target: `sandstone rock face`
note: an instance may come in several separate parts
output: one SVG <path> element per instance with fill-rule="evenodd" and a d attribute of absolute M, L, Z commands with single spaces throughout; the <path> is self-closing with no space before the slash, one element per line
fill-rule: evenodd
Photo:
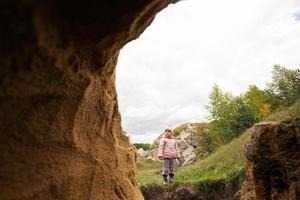
<path fill-rule="evenodd" d="M 10 1 L 1 1 L 0 58 L 0 152 L 0 199 L 98 199 L 102 200 L 117 199 L 143 199 L 135 178 L 135 168 L 136 156 L 133 147 L 122 133 L 115 86 L 115 67 L 119 51 L 127 42 L 138 37 L 151 22 L 158 11 L 165 7 L 174 0 L 161 1 L 157 0 L 125 1 L 121 0 L 111 1 L 85 1 L 81 0 L 75 1 L 66 0 L 62 1 L 23 1 L 14 0 Z"/>
<path fill-rule="evenodd" d="M 300 199 L 300 133 L 299 131 L 300 125 L 299 121 L 294 123 L 262 123 L 256 124 L 250 140 L 245 149 L 245 155 L 247 162 L 247 168 L 246 179 L 240 191 L 236 194 L 235 199 L 239 199 L 248 200 L 252 199 L 259 200 L 279 200 L 283 199 L 290 200 L 295 200 Z"/>

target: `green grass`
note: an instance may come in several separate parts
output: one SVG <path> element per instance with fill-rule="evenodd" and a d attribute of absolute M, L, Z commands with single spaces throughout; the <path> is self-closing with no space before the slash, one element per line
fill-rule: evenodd
<path fill-rule="evenodd" d="M 245 164 L 243 154 L 243 150 L 245 142 L 250 135 L 250 129 L 246 130 L 239 138 L 235 139 L 230 143 L 221 147 L 212 155 L 207 158 L 192 165 L 184 167 L 178 170 L 176 174 L 176 178 L 178 182 L 183 183 L 196 184 L 201 185 L 207 183 L 221 180 L 229 183 L 232 179 L 239 175 L 240 175 L 244 172 Z"/>
<path fill-rule="evenodd" d="M 240 137 L 221 147 L 213 154 L 205 159 L 199 161 L 192 165 L 186 166 L 179 169 L 175 172 L 176 184 L 191 184 L 203 187 L 212 183 L 220 181 L 224 183 L 230 183 L 234 178 L 238 177 L 243 178 L 245 167 L 245 161 L 243 155 L 244 144 L 245 144 L 250 135 L 252 127 L 240 135 Z M 157 161 L 139 160 L 137 164 L 138 171 L 136 176 L 141 187 L 147 187 L 155 185 L 157 186 L 161 185 L 161 163 Z M 268 117 L 263 121 L 282 121 L 290 119 L 300 115 L 300 101 L 298 101 L 288 108 L 277 112 Z"/>
<path fill-rule="evenodd" d="M 153 184 L 159 184 L 161 179 L 161 175 L 160 177 L 161 171 L 161 166 L 162 166 L 161 162 L 157 161 L 154 161 L 140 158 L 137 162 L 137 168 L 138 170 L 137 175 L 137 179 L 139 183 L 141 186 L 145 186 Z"/>
<path fill-rule="evenodd" d="M 282 108 L 273 114 L 267 117 L 264 121 L 283 121 L 288 120 L 295 117 L 300 117 L 300 100 L 299 100 L 296 102 L 291 106 L 287 108 Z"/>

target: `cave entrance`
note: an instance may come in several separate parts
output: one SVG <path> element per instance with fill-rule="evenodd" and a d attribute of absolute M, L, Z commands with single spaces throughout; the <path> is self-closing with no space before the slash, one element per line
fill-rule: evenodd
<path fill-rule="evenodd" d="M 218 1 L 206 1 L 188 0 L 172 5 L 157 14 L 153 22 L 137 40 L 131 42 L 121 49 L 117 66 L 117 89 L 123 128 L 130 137 L 132 143 L 142 143 L 135 146 L 139 148 L 145 143 L 152 143 L 158 138 L 165 128 L 174 128 L 186 123 L 207 121 L 207 113 L 204 107 L 209 104 L 209 94 L 214 84 L 218 85 L 223 89 L 237 96 L 248 90 L 249 86 L 254 84 L 260 88 L 265 88 L 266 81 L 270 79 L 273 64 L 280 63 L 291 66 L 291 54 L 286 53 L 286 44 L 292 44 L 290 50 L 299 48 L 288 38 L 294 34 L 286 34 L 286 24 L 295 23 L 297 16 L 293 17 L 294 8 L 287 16 L 285 6 L 294 7 L 286 4 L 281 11 L 274 10 L 270 7 L 273 3 L 263 3 L 257 0 L 249 2 L 232 0 L 222 2 Z M 154 178 L 153 169 L 161 169 L 155 165 L 149 172 Z M 281 1 L 275 1 L 276 6 L 282 5 Z M 298 32 L 296 26 L 289 31 Z M 139 172 L 137 178 L 143 183 L 143 177 L 139 177 Z M 151 152 L 151 157 L 155 159 L 156 154 Z M 295 54 L 291 51 L 293 59 L 297 59 Z M 138 167 L 144 164 L 138 161 Z M 290 41 L 284 44 L 281 41 Z"/>
<path fill-rule="evenodd" d="M 214 84 L 219 85 L 223 90 L 232 92 L 235 96 L 247 90 L 248 86 L 254 84 L 262 88 L 270 77 L 272 66 L 277 63 L 290 63 L 290 59 L 284 51 L 287 45 L 280 42 L 287 39 L 283 20 L 293 24 L 292 14 L 286 15 L 288 4 L 284 5 L 280 13 L 276 13 L 267 3 L 263 3 L 257 0 L 252 2 L 241 2 L 237 0 L 231 0 L 222 2 L 216 1 L 205 1 L 189 0 L 170 5 L 159 13 L 157 15 L 153 22 L 137 40 L 131 42 L 121 49 L 117 66 L 117 83 L 118 97 L 124 130 L 130 135 L 133 142 L 152 142 L 164 128 L 169 126 L 173 128 L 183 123 L 207 120 L 207 112 L 204 107 L 208 102 L 208 95 Z M 282 16 L 284 18 L 280 23 L 277 19 Z M 279 0 L 274 5 L 282 5 Z M 273 48 L 275 43 L 279 48 Z M 269 13 L 267 18 L 265 13 Z"/>
<path fill-rule="evenodd" d="M 120 48 L 127 42 L 139 36 L 149 24 L 157 12 L 177 0 L 145 0 L 128 2 L 123 0 L 105 1 L 48 1 L 16 1 L 5 1 L 0 8 L 3 23 L 0 33 L 1 39 L 0 115 L 1 143 L 0 199 L 95 199 L 142 199 L 135 177 L 135 158 L 134 149 L 121 132 L 115 83 L 115 66 Z M 297 24 L 289 18 L 295 7 L 292 1 L 271 0 L 267 1 L 256 0 L 247 2 L 236 0 L 229 0 L 222 2 L 216 0 L 206 1 L 189 0 L 180 2 L 159 13 L 155 21 L 139 39 L 128 44 L 121 52 L 117 76 L 119 97 L 124 130 L 131 134 L 134 142 L 144 141 L 151 142 L 162 129 L 188 121 L 199 121 L 206 115 L 202 107 L 207 99 L 206 95 L 213 81 L 218 83 L 223 88 L 237 93 L 253 79 L 253 71 L 256 81 L 264 80 L 269 69 L 260 68 L 264 66 L 270 67 L 275 63 L 298 60 L 297 52 L 299 32 L 290 24 Z M 299 20 L 299 14 L 294 16 L 294 20 Z"/>

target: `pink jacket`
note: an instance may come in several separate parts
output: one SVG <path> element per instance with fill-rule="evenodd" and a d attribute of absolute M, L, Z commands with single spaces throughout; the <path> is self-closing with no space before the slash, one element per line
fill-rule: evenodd
<path fill-rule="evenodd" d="M 175 139 L 173 138 L 162 137 L 160 140 L 158 153 L 158 157 L 162 156 L 164 158 L 179 158 L 180 156 L 180 155 L 177 143 Z"/>

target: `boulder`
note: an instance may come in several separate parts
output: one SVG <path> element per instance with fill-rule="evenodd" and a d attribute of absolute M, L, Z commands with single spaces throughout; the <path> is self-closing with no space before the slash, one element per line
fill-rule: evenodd
<path fill-rule="evenodd" d="M 297 123 L 280 123 L 268 122 L 260 123 L 255 125 L 250 139 L 245 148 L 246 168 L 246 178 L 239 192 L 236 194 L 234 199 L 244 200 L 257 199 L 286 199 L 295 200 L 300 199 L 300 134 L 299 130 L 300 124 L 300 119 Z"/>
<path fill-rule="evenodd" d="M 177 159 L 175 159 L 175 166 L 180 166 L 181 164 L 181 162 Z"/>
<path fill-rule="evenodd" d="M 149 156 L 151 156 L 151 151 L 147 150 L 146 151 L 142 148 L 139 148 L 137 151 L 137 153 L 138 157 L 145 158 Z"/>
<path fill-rule="evenodd" d="M 157 160 L 158 152 L 158 148 L 154 148 L 156 149 L 152 149 L 151 152 L 151 156 L 156 160 Z"/>
<path fill-rule="evenodd" d="M 191 146 L 189 147 L 185 150 L 184 150 L 181 155 L 185 160 L 190 154 L 194 153 L 194 148 Z"/>
<path fill-rule="evenodd" d="M 146 153 L 147 158 L 148 156 L 152 156 L 151 151 L 152 150 L 147 150 L 145 151 Z"/>
<path fill-rule="evenodd" d="M 189 145 L 194 145 L 192 146 L 196 145 L 197 147 L 197 137 L 193 136 L 192 134 L 192 130 L 190 127 L 189 129 L 183 130 L 177 139 L 180 141 L 184 141 Z"/>
<path fill-rule="evenodd" d="M 149 156 L 148 155 L 147 160 L 150 160 L 155 161 L 155 158 L 151 156 Z"/>
<path fill-rule="evenodd" d="M 185 160 L 182 165 L 184 166 L 188 164 L 194 163 L 196 160 L 196 155 L 193 151 L 192 153 L 188 155 L 185 159 Z"/>
<path fill-rule="evenodd" d="M 184 150 L 188 148 L 189 146 L 189 144 L 184 140 L 180 140 L 176 143 L 178 143 L 178 147 L 182 150 Z"/>
<path fill-rule="evenodd" d="M 210 153 L 206 151 L 207 152 L 204 152 L 198 153 L 198 158 L 204 159 L 205 158 L 209 156 L 210 154 Z"/>
<path fill-rule="evenodd" d="M 164 188 L 155 186 L 142 187 L 141 189 L 143 193 L 145 200 L 199 200 L 203 199 L 200 194 L 199 190 L 194 186 L 188 185 L 179 185 L 177 186 L 173 185 L 175 186 L 171 188 L 165 187 Z"/>
<path fill-rule="evenodd" d="M 191 186 L 181 185 L 177 187 L 174 193 L 173 198 L 173 199 L 182 200 L 195 200 L 197 192 L 197 190 Z"/>
<path fill-rule="evenodd" d="M 181 140 L 185 140 L 190 137 L 191 137 L 191 132 L 186 132 L 184 129 L 182 132 L 181 130 L 180 137 Z"/>

